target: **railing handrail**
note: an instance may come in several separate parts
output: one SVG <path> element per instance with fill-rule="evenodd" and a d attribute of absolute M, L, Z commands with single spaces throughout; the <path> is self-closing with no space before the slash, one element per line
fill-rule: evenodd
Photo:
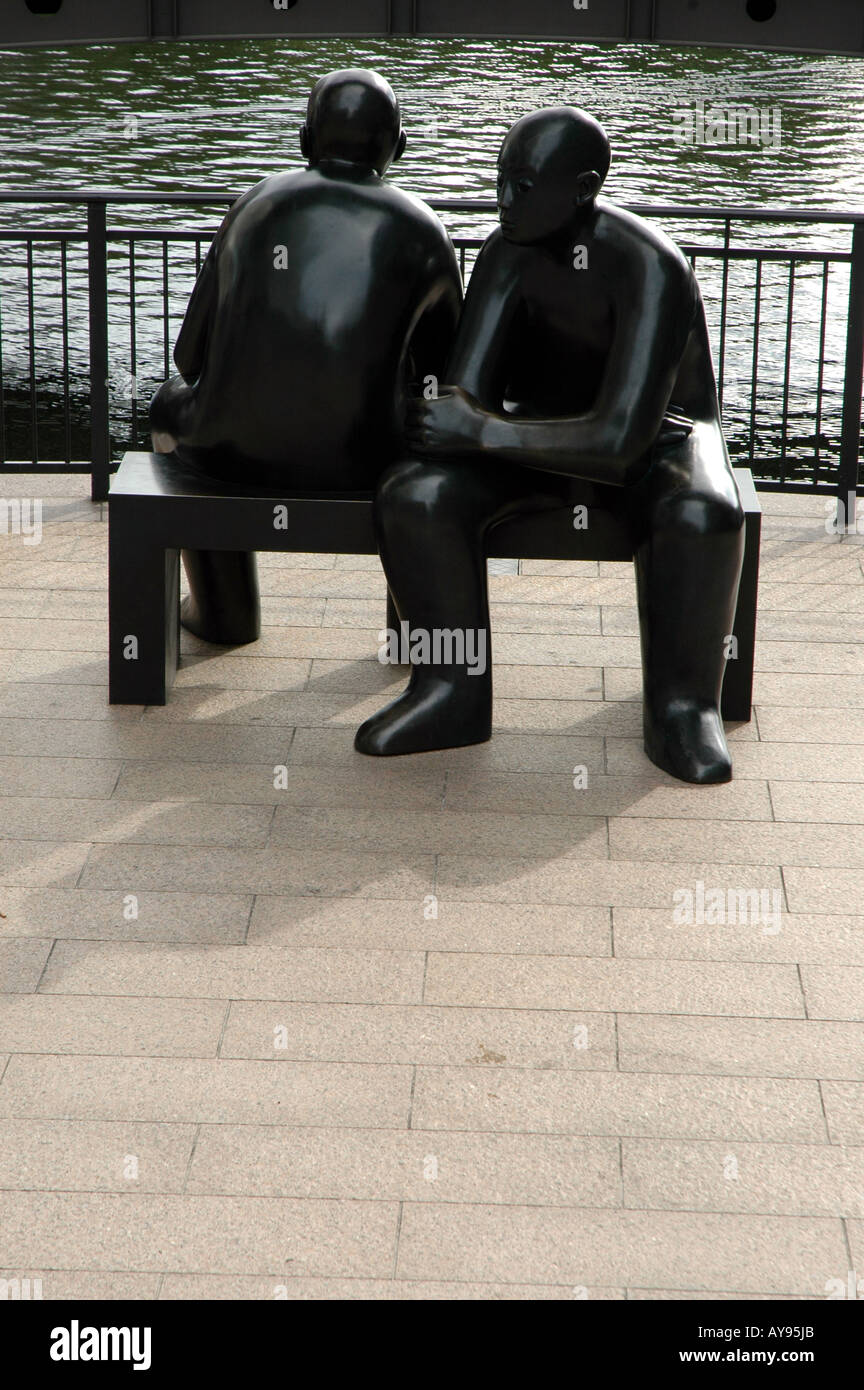
<path fill-rule="evenodd" d="M 852 225 L 864 224 L 864 208 L 841 212 L 824 209 L 792 208 L 762 208 L 745 205 L 715 205 L 624 202 L 616 204 L 625 210 L 641 215 L 657 215 L 712 220 L 742 220 L 762 222 L 795 222 Z M 73 190 L 32 190 L 28 192 L 0 190 L 0 203 L 44 204 L 49 203 L 67 204 L 96 202 L 166 206 L 221 205 L 233 203 L 244 191 L 219 190 L 212 192 L 163 193 L 157 190 L 134 193 L 118 189 L 89 188 Z M 461 212 L 496 212 L 496 202 L 490 198 L 429 198 L 424 199 L 434 210 Z"/>
<path fill-rule="evenodd" d="M 31 357 L 31 410 L 35 412 L 33 361 L 32 255 L 34 241 L 58 239 L 65 241 L 78 239 L 87 243 L 92 496 L 100 501 L 107 496 L 111 462 L 110 456 L 107 247 L 121 236 L 132 241 L 138 238 L 134 229 L 126 228 L 120 233 L 108 223 L 111 206 L 229 207 L 239 195 L 226 190 L 202 192 L 130 192 L 109 188 L 63 189 L 0 190 L 0 204 L 25 206 L 76 205 L 87 211 L 86 229 L 74 234 L 53 228 L 1 229 L 0 242 L 13 234 L 27 240 Z M 757 319 L 762 260 L 781 255 L 779 248 L 746 249 L 746 243 L 733 246 L 731 224 L 793 224 L 799 229 L 818 224 L 850 227 L 851 249 L 814 252 L 791 244 L 781 257 L 790 260 L 789 313 L 796 259 L 823 261 L 823 324 L 827 267 L 832 261 L 850 264 L 840 449 L 836 478 L 837 497 L 847 504 L 849 521 L 859 481 L 862 381 L 864 374 L 864 210 L 837 212 L 826 209 L 763 208 L 639 203 L 618 204 L 624 209 L 642 215 L 722 224 L 723 248 L 688 247 L 688 253 L 720 255 L 724 262 L 724 276 L 731 258 L 751 254 L 757 261 Z M 497 206 L 493 198 L 430 198 L 428 204 L 440 212 L 496 214 Z M 791 321 L 787 328 L 786 379 L 783 409 L 783 439 L 781 461 L 785 469 Z M 158 239 L 166 242 L 173 236 L 204 241 L 210 233 L 180 227 L 161 230 Z M 754 395 L 751 401 L 751 447 L 754 433 Z M 721 315 L 721 377 L 723 370 L 723 324 Z M 166 308 L 165 363 L 168 368 Z M 755 390 L 755 355 L 751 393 Z"/>

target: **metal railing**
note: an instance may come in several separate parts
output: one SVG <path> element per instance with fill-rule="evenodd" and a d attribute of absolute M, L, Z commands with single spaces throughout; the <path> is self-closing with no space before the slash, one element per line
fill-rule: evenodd
<path fill-rule="evenodd" d="M 26 226 L 0 227 L 0 471 L 90 471 L 94 499 L 105 499 L 112 467 L 126 448 L 148 447 L 146 411 L 139 405 L 171 371 L 171 350 L 203 253 L 218 224 L 209 214 L 226 210 L 235 199 L 229 192 L 129 194 L 111 190 L 78 190 L 66 192 L 0 192 L 0 204 L 43 208 Z M 628 209 L 648 218 L 661 217 L 699 274 L 714 343 L 719 392 L 733 461 L 748 464 L 762 489 L 834 494 L 843 499 L 859 490 L 864 364 L 864 212 L 842 214 L 799 210 L 630 204 Z M 118 209 L 186 208 L 188 221 L 208 215 L 199 227 L 115 226 Z M 462 219 L 496 215 L 490 200 L 429 199 L 436 211 Z M 45 221 L 45 211 L 58 205 L 87 214 L 84 226 L 61 228 Z M 453 233 L 464 277 L 484 237 Z M 849 245 L 816 248 L 804 242 L 825 226 L 841 230 Z M 765 230 L 774 224 L 795 245 L 765 245 Z M 675 223 L 715 232 L 710 242 L 673 229 Z"/>

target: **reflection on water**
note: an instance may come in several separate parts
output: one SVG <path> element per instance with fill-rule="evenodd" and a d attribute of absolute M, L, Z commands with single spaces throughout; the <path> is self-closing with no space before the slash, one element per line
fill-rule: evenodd
<path fill-rule="evenodd" d="M 391 81 L 402 100 L 410 145 L 391 177 L 423 196 L 493 197 L 497 149 L 508 125 L 531 108 L 564 102 L 582 105 L 604 122 L 614 148 L 606 191 L 614 200 L 829 208 L 843 212 L 864 202 L 864 62 L 851 58 L 636 46 L 572 45 L 525 40 L 330 40 L 94 45 L 0 52 L 0 186 L 24 191 L 98 185 L 157 194 L 166 190 L 242 190 L 262 176 L 301 163 L 296 137 L 311 84 L 325 71 L 344 66 L 374 66 Z M 780 148 L 683 146 L 675 141 L 674 109 L 700 101 L 779 109 L 783 128 Z M 759 370 L 765 399 L 776 398 L 785 346 L 781 341 L 788 284 L 765 274 L 765 364 Z M 4 367 L 8 383 L 29 373 L 26 305 L 19 303 L 7 271 L 0 279 L 4 325 Z M 162 378 L 162 330 L 145 284 L 139 300 L 139 389 Z M 749 377 L 745 331 L 752 316 L 753 269 L 750 263 L 733 286 L 730 331 L 734 378 Z M 777 228 L 770 235 L 776 246 L 847 246 L 848 231 Z M 795 292 L 797 312 L 816 322 L 821 305 L 821 275 L 805 270 Z M 70 379 L 73 395 L 86 378 L 86 340 L 76 307 L 71 324 Z M 839 280 L 828 302 L 836 317 L 825 348 L 830 370 L 842 359 L 843 283 Z M 804 409 L 812 388 L 813 353 L 808 351 L 793 378 L 790 403 L 793 417 Z M 118 373 L 129 366 L 128 310 L 113 309 L 112 342 Z M 208 237 L 215 225 L 212 211 L 160 212 L 159 225 L 197 226 Z M 172 284 L 172 340 L 194 272 L 190 261 Z M 80 213 L 27 211 L 28 222 L 81 227 Z M 461 215 L 447 219 L 453 233 L 486 234 L 489 217 Z M 57 385 L 62 372 L 55 343 L 52 357 L 39 356 L 38 376 Z M 749 420 L 750 401 L 727 400 L 731 433 Z M 143 225 L 154 216 L 141 208 L 122 212 L 123 225 Z M 720 285 L 705 263 L 704 290 L 710 311 Z M 162 270 L 141 252 L 146 280 L 155 288 Z M 13 227 L 21 209 L 0 207 L 0 224 Z M 715 235 L 703 226 L 694 240 L 715 243 Z M 70 250 L 71 281 L 84 268 Z M 684 236 L 694 228 L 665 224 L 673 234 Z"/>

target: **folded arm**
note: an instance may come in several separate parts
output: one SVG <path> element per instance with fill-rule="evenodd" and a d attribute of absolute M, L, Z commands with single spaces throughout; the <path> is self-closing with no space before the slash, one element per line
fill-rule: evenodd
<path fill-rule="evenodd" d="M 419 451 L 433 453 L 472 453 L 525 466 L 614 485 L 625 485 L 643 473 L 645 455 L 655 443 L 681 440 L 689 433 L 692 422 L 669 404 L 690 329 L 694 303 L 692 285 L 677 271 L 649 259 L 634 268 L 633 282 L 619 290 L 614 337 L 593 409 L 572 417 L 531 418 L 509 415 L 502 408 L 506 383 L 506 342 L 520 309 L 516 261 L 503 247 L 486 245 L 470 283 L 457 342 L 446 376 L 454 388 L 440 399 L 416 407 L 411 441 Z"/>
<path fill-rule="evenodd" d="M 643 472 L 645 455 L 658 440 L 671 442 L 686 437 L 692 423 L 669 403 L 690 329 L 692 305 L 686 286 L 668 286 L 659 270 L 651 270 L 643 277 L 638 298 L 617 308 L 614 340 L 592 409 L 578 416 L 540 419 L 508 416 L 489 412 L 480 432 L 481 448 L 498 457 L 532 467 L 615 485 L 626 485 Z"/>

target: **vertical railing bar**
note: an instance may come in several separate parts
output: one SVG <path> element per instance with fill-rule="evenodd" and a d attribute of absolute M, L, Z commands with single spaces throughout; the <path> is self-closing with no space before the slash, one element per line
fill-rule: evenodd
<path fill-rule="evenodd" d="M 725 377 L 725 360 L 726 338 L 727 306 L 729 263 L 729 254 L 731 231 L 731 219 L 727 217 L 724 221 L 724 236 L 723 273 L 721 295 L 719 356 L 719 404 L 722 411 L 723 399 L 723 385 Z"/>
<path fill-rule="evenodd" d="M 840 457 L 838 479 L 838 523 L 844 518 L 847 526 L 855 527 L 862 416 L 862 380 L 864 376 L 864 223 L 855 223 L 853 232 L 850 270 Z"/>
<path fill-rule="evenodd" d="M 34 269 L 33 258 L 33 238 L 31 234 L 27 238 L 27 292 L 28 314 L 28 356 L 30 380 L 30 405 L 32 460 L 34 466 L 38 466 L 38 424 L 35 355 L 35 326 L 33 273 Z"/>
<path fill-rule="evenodd" d="M 782 417 L 781 430 L 780 473 L 781 485 L 786 479 L 786 457 L 788 434 L 788 412 L 791 358 L 792 329 L 794 301 L 795 256 L 790 258 L 787 294 L 787 318 Z"/>
<path fill-rule="evenodd" d="M 758 357 L 761 303 L 761 259 L 756 257 L 756 272 L 754 292 L 755 305 L 754 322 L 753 351 L 750 388 L 751 398 L 749 452 L 752 461 L 754 451 L 755 430 L 756 390 L 758 374 Z"/>
<path fill-rule="evenodd" d="M 6 435 L 5 412 L 5 400 L 3 354 L 2 300 L 3 282 L 0 278 L 0 463 L 6 463 Z M 3 271 L 6 267 L 4 259 L 0 264 Z"/>
<path fill-rule="evenodd" d="M 821 465 L 821 435 L 822 405 L 824 386 L 824 358 L 827 320 L 827 301 L 829 260 L 826 254 L 823 264 L 822 279 L 822 291 L 819 347 L 818 356 L 817 393 L 815 428 L 815 451 L 813 480 L 814 484 L 818 482 Z"/>
<path fill-rule="evenodd" d="M 105 501 L 108 495 L 110 464 L 110 427 L 108 386 L 107 229 L 106 202 L 104 198 L 90 197 L 87 204 L 88 244 L 88 301 L 89 335 L 91 488 L 93 501 Z"/>
<path fill-rule="evenodd" d="M 162 250 L 163 254 L 162 275 L 163 319 L 163 343 L 164 379 L 168 378 L 170 374 L 168 303 L 168 241 L 167 236 L 162 239 Z"/>
<path fill-rule="evenodd" d="M 69 360 L 68 285 L 67 243 L 65 239 L 61 239 L 61 284 L 63 357 L 64 443 L 65 461 L 68 466 L 72 461 L 70 385 Z"/>
<path fill-rule="evenodd" d="M 135 287 L 135 263 L 134 238 L 130 237 L 128 242 L 129 248 L 129 284 L 130 306 L 130 357 L 132 400 L 132 438 L 136 446 L 138 442 L 137 376 L 137 329 Z"/>

